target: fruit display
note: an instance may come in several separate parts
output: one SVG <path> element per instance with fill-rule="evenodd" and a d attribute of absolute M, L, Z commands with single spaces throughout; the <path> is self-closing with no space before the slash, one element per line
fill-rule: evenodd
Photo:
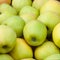
<path fill-rule="evenodd" d="M 0 0 L 0 60 L 60 60 L 60 1 L 58 0 Z"/>

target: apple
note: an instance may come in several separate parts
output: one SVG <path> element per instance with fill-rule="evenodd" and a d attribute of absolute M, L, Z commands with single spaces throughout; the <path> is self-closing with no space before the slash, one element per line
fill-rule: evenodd
<path fill-rule="evenodd" d="M 0 60 L 14 60 L 10 55 L 6 54 L 0 54 Z"/>
<path fill-rule="evenodd" d="M 50 1 L 48 0 L 34 0 L 32 4 L 32 6 L 39 10 L 40 10 L 43 5 L 46 4 L 47 1 Z"/>
<path fill-rule="evenodd" d="M 53 30 L 57 23 L 58 24 L 60 21 L 60 16 L 58 14 L 51 12 L 46 12 L 42 14 L 40 14 L 40 16 L 36 19 L 38 20 L 45 24 L 47 28 L 48 32 L 48 33 L 47 37 L 50 38 Z"/>
<path fill-rule="evenodd" d="M 60 48 L 60 23 L 58 23 L 54 28 L 52 34 L 53 41 L 56 45 L 56 46 Z"/>
<path fill-rule="evenodd" d="M 36 60 L 32 58 L 26 58 L 24 59 L 20 59 L 23 60 Z"/>
<path fill-rule="evenodd" d="M 12 16 L 17 14 L 17 13 L 16 9 L 15 9 L 9 5 L 4 3 L 5 4 L 1 4 L 0 7 L 0 24 L 7 19 Z"/>
<path fill-rule="evenodd" d="M 30 21 L 30 22 L 26 24 L 23 30 L 23 34 L 24 38 L 29 45 L 33 46 L 37 46 L 42 44 L 46 39 L 47 34 L 47 30 L 46 26 L 42 23 L 36 20 L 32 21 Z"/>
<path fill-rule="evenodd" d="M 19 12 L 21 9 L 22 8 L 25 6 L 31 6 L 32 4 L 32 0 L 12 0 L 12 5 L 15 9 L 16 8 L 17 11 Z"/>
<path fill-rule="evenodd" d="M 9 27 L 4 25 L 0 25 L 0 53 L 7 53 L 11 51 L 15 45 L 16 43 L 16 33 Z"/>
<path fill-rule="evenodd" d="M 3 22 L 3 23 L 1 24 L 6 25 L 10 27 L 16 32 L 17 36 L 17 37 L 21 37 L 23 33 L 23 29 L 25 25 L 25 23 L 23 19 L 18 16 L 13 16 L 4 21 Z"/>
<path fill-rule="evenodd" d="M 39 11 L 36 9 L 30 6 L 26 6 L 24 7 L 23 7 L 19 13 L 19 16 L 23 18 L 26 23 L 31 21 L 37 19 L 37 18 L 39 15 Z"/>
<path fill-rule="evenodd" d="M 0 0 L 0 4 L 7 3 L 7 4 L 11 4 L 11 0 Z"/>
<path fill-rule="evenodd" d="M 44 42 L 41 46 L 38 46 L 35 50 L 34 54 L 36 59 L 39 60 L 43 60 L 49 56 L 55 54 L 59 54 L 60 53 L 58 48 L 56 47 L 54 43 L 50 41 L 48 41 Z"/>
<path fill-rule="evenodd" d="M 48 1 L 41 9 L 40 12 L 41 14 L 45 12 L 50 11 L 56 13 L 60 15 L 60 2 L 56 0 L 52 0 Z"/>
<path fill-rule="evenodd" d="M 3 13 L 16 15 L 17 13 L 16 9 L 9 5 L 9 4 L 3 3 L 5 4 L 1 4 L 0 7 L 0 15 Z"/>
<path fill-rule="evenodd" d="M 20 38 L 17 38 L 15 47 L 14 48 L 10 53 L 10 54 L 15 60 L 19 60 L 27 58 L 32 58 L 33 56 L 33 52 L 31 47 L 26 43 L 24 39 Z"/>
<path fill-rule="evenodd" d="M 49 56 L 43 60 L 60 60 L 60 54 L 54 54 L 50 56 Z"/>
<path fill-rule="evenodd" d="M 0 24 L 2 24 L 2 22 L 13 16 L 15 15 L 9 14 L 5 13 L 7 14 L 3 13 L 1 14 L 0 15 Z"/>

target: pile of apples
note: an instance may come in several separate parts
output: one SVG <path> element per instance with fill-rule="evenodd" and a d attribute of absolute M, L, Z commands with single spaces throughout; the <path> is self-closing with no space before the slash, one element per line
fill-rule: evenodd
<path fill-rule="evenodd" d="M 0 60 L 60 60 L 60 2 L 56 0 L 0 0 Z"/>

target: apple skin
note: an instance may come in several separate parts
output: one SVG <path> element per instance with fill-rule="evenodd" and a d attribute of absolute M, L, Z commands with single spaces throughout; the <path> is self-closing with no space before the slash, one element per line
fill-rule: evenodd
<path fill-rule="evenodd" d="M 43 60 L 47 57 L 53 54 L 59 54 L 60 52 L 58 48 L 56 47 L 54 43 L 50 41 L 48 41 L 44 42 L 41 46 L 38 46 L 35 50 L 34 54 L 36 59 L 39 60 Z"/>
<path fill-rule="evenodd" d="M 53 41 L 56 45 L 56 46 L 60 48 L 60 23 L 58 23 L 54 28 L 52 34 Z"/>
<path fill-rule="evenodd" d="M 24 38 L 29 45 L 33 46 L 37 46 L 42 44 L 46 39 L 47 34 L 47 30 L 46 26 L 42 23 L 36 20 L 32 21 L 26 24 L 24 28 L 23 33 Z"/>
<path fill-rule="evenodd" d="M 25 41 L 25 40 L 21 38 L 17 38 L 15 47 L 14 48 L 10 53 L 11 56 L 16 60 L 20 60 L 26 58 L 32 58 L 33 57 L 33 53 L 32 49 Z"/>
<path fill-rule="evenodd" d="M 26 58 L 24 59 L 20 59 L 23 60 L 36 60 L 32 58 Z"/>
<path fill-rule="evenodd" d="M 3 23 L 1 24 L 6 25 L 10 27 L 16 32 L 17 36 L 17 37 L 21 37 L 23 33 L 23 31 L 25 24 L 24 20 L 18 16 L 13 16 L 4 21 L 3 22 Z"/>
<path fill-rule="evenodd" d="M 39 10 L 40 10 L 43 5 L 46 4 L 47 1 L 50 1 L 48 0 L 34 0 L 32 6 Z"/>
<path fill-rule="evenodd" d="M 32 0 L 12 0 L 12 5 L 15 9 L 16 8 L 17 11 L 19 12 L 21 9 L 22 8 L 25 6 L 31 6 L 32 4 Z"/>
<path fill-rule="evenodd" d="M 0 15 L 3 13 L 16 15 L 17 13 L 16 9 L 9 5 L 9 4 L 3 3 L 5 4 L 1 4 L 0 7 Z"/>
<path fill-rule="evenodd" d="M 30 6 L 26 6 L 24 7 L 23 7 L 19 13 L 19 16 L 23 18 L 26 23 L 32 21 L 32 20 L 36 20 L 39 15 L 39 11 L 36 9 Z"/>
<path fill-rule="evenodd" d="M 60 22 L 60 16 L 56 13 L 50 12 L 46 12 L 42 14 L 40 14 L 40 16 L 36 19 L 38 20 L 45 24 L 47 28 L 48 32 L 48 33 L 47 37 L 50 38 L 53 30 L 56 25 Z"/>
<path fill-rule="evenodd" d="M 0 54 L 0 60 L 14 60 L 10 55 L 6 54 Z"/>
<path fill-rule="evenodd" d="M 2 24 L 2 22 L 15 15 L 9 14 L 2 13 L 0 16 L 0 24 Z"/>
<path fill-rule="evenodd" d="M 7 4 L 3 3 L 5 4 L 1 4 L 0 7 L 0 24 L 4 21 L 8 19 L 10 17 L 14 15 L 17 15 L 17 13 L 16 9 Z"/>
<path fill-rule="evenodd" d="M 0 4 L 7 3 L 7 4 L 11 4 L 11 0 L 0 0 Z"/>
<path fill-rule="evenodd" d="M 50 56 L 49 56 L 43 60 L 60 60 L 60 54 L 54 54 Z"/>
<path fill-rule="evenodd" d="M 16 43 L 16 34 L 12 29 L 7 26 L 3 25 L 0 25 L 0 53 L 7 53 L 11 51 L 15 45 Z"/>
<path fill-rule="evenodd" d="M 41 14 L 48 11 L 53 12 L 54 12 L 60 15 L 60 2 L 56 0 L 52 0 L 48 1 L 41 9 L 40 12 Z"/>

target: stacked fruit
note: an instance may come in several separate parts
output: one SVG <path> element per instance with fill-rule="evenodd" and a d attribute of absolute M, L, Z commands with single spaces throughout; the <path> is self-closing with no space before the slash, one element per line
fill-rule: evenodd
<path fill-rule="evenodd" d="M 60 60 L 60 2 L 56 0 L 0 0 L 0 60 Z"/>

